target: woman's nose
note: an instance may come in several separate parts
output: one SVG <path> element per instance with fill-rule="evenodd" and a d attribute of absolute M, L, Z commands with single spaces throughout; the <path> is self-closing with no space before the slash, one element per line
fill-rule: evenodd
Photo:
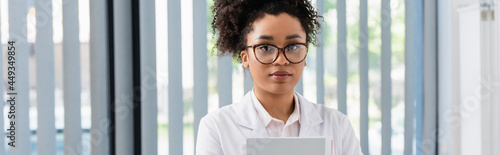
<path fill-rule="evenodd" d="M 290 62 L 286 59 L 285 55 L 285 51 L 281 50 L 278 50 L 278 57 L 276 59 L 273 64 L 278 65 L 288 65 Z"/>
<path fill-rule="evenodd" d="M 284 54 L 284 51 L 280 50 L 278 53 L 278 57 L 277 57 L 275 62 L 272 64 L 281 65 L 288 65 L 289 63 L 289 62 L 286 58 Z"/>

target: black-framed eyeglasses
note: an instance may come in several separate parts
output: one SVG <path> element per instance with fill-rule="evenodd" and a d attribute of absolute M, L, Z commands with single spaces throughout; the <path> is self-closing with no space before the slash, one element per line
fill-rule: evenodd
<path fill-rule="evenodd" d="M 294 64 L 301 63 L 306 58 L 308 51 L 308 44 L 304 43 L 294 43 L 286 46 L 282 48 L 277 47 L 276 45 L 270 44 L 259 44 L 255 45 L 247 46 L 247 48 L 252 48 L 256 59 L 261 63 L 264 64 L 272 64 L 277 59 L 279 55 L 279 51 L 282 51 L 285 57 L 290 63 Z"/>

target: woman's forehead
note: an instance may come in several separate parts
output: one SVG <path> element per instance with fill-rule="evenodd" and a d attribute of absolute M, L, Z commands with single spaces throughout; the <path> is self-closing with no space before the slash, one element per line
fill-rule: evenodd
<path fill-rule="evenodd" d="M 301 24 L 298 18 L 289 15 L 285 13 L 282 13 L 278 15 L 272 15 L 266 14 L 261 18 L 253 22 L 252 27 L 253 25 L 253 30 L 248 34 L 249 40 L 261 40 L 259 39 L 268 40 L 275 40 L 280 39 L 278 40 L 286 39 L 284 40 L 293 39 L 305 39 L 305 32 L 301 25 Z"/>

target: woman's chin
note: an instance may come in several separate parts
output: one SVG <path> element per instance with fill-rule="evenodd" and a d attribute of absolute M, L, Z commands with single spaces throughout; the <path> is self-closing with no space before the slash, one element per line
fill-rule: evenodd
<path fill-rule="evenodd" d="M 265 88 L 263 89 L 265 90 L 269 93 L 278 95 L 279 94 L 286 94 L 292 92 L 293 94 L 294 90 L 294 87 L 292 86 L 275 85 L 270 85 L 272 86 L 268 86 Z"/>

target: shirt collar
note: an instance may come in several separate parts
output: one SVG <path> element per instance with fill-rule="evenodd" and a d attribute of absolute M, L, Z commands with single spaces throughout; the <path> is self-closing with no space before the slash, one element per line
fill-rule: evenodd
<path fill-rule="evenodd" d="M 278 119 L 272 117 L 265 109 L 256 97 L 254 93 L 254 92 L 253 88 L 251 92 L 252 101 L 259 117 L 263 123 L 266 128 L 268 125 L 273 119 L 278 120 Z M 294 92 L 294 100 L 295 105 L 294 110 L 292 113 L 289 117 L 287 122 L 283 122 L 286 124 L 288 123 L 289 124 L 293 123 L 296 121 L 301 121 L 300 114 L 300 104 L 297 96 Z"/>

